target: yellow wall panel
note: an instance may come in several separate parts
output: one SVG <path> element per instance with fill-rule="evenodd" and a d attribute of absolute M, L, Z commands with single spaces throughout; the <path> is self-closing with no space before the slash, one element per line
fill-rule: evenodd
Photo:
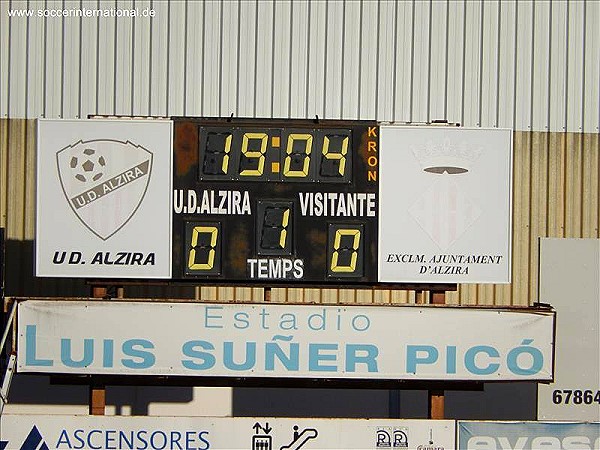
<path fill-rule="evenodd" d="M 36 192 L 35 188 L 36 184 L 34 175 L 36 172 L 36 142 L 37 122 L 29 119 L 26 123 L 25 138 L 26 152 L 24 156 L 25 167 L 24 192 L 25 209 L 23 232 L 25 239 L 34 239 L 35 231 L 35 215 L 30 212 L 35 211 L 36 199 Z"/>
<path fill-rule="evenodd" d="M 31 211 L 26 211 L 25 187 L 27 178 L 32 176 L 34 172 L 27 173 L 26 154 L 28 150 L 26 137 L 27 121 L 23 120 L 10 120 L 8 126 L 8 183 L 6 187 L 7 191 L 9 212 L 7 215 L 7 239 L 16 239 L 21 240 L 34 238 L 31 236 L 25 236 L 25 224 L 27 215 L 31 214 Z"/>
<path fill-rule="evenodd" d="M 451 303 L 455 303 L 463 305 L 477 305 L 477 285 L 473 284 L 467 284 L 459 286 L 459 288 L 457 297 L 457 301 Z M 446 303 L 450 303 L 447 300 Z"/>
<path fill-rule="evenodd" d="M 582 237 L 585 238 L 599 237 L 600 207 L 599 170 L 600 166 L 599 161 L 599 134 L 583 134 L 583 168 L 582 191 L 583 202 L 582 205 Z"/>
<path fill-rule="evenodd" d="M 9 135 L 8 128 L 9 120 L 0 120 L 0 227 L 6 228 L 7 224 L 8 202 L 8 133 Z"/>
<path fill-rule="evenodd" d="M 495 285 L 494 288 L 495 291 L 494 296 L 494 300 L 493 304 L 499 306 L 510 306 L 512 302 L 511 286 L 507 284 L 508 285 Z"/>
<path fill-rule="evenodd" d="M 321 302 L 325 304 L 333 304 L 338 303 L 338 289 L 326 288 L 328 289 L 322 289 L 321 292 Z"/>
<path fill-rule="evenodd" d="M 556 133 L 550 133 L 549 138 L 548 177 L 548 200 L 547 221 L 548 227 L 546 231 L 549 236 L 558 237 L 564 237 L 565 229 L 564 217 L 565 199 L 565 193 L 564 189 L 565 183 L 565 174 L 564 170 L 567 153 L 563 142 L 566 138 L 564 134 Z"/>
<path fill-rule="evenodd" d="M 566 199 L 565 206 L 565 237 L 580 237 L 582 233 L 582 197 L 583 167 L 582 163 L 583 155 L 582 134 L 565 134 L 566 155 L 567 153 L 565 172 L 565 193 Z"/>
<path fill-rule="evenodd" d="M 524 132 L 514 132 L 513 189 L 513 247 L 512 294 L 512 305 L 527 304 L 528 300 L 528 282 L 531 274 L 530 265 L 529 240 L 531 197 L 531 134 Z M 492 299 L 485 299 L 485 304 Z"/>

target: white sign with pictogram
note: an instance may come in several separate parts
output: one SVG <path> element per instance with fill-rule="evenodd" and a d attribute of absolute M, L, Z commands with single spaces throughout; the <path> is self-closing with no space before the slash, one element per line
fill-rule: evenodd
<path fill-rule="evenodd" d="M 341 450 L 455 450 L 455 421 L 448 420 L 356 419 L 245 417 L 228 418 L 212 417 L 155 417 L 27 415 L 5 415 L 0 418 L 0 449 L 46 450 L 77 449 L 163 450 L 170 449 L 208 450 Z"/>
<path fill-rule="evenodd" d="M 56 276 L 131 278 L 169 278 L 171 274 L 171 209 L 172 161 L 172 122 L 167 120 L 93 119 L 89 120 L 39 120 L 38 125 L 36 266 L 36 276 Z"/>
<path fill-rule="evenodd" d="M 380 129 L 380 140 L 379 263 L 379 282 L 499 283 L 510 283 L 511 277 L 512 132 L 506 129 L 471 129 L 435 126 L 431 127 L 382 125 Z"/>

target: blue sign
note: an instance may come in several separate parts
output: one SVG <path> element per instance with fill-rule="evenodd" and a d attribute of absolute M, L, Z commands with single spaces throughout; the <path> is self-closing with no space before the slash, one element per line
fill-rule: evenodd
<path fill-rule="evenodd" d="M 574 450 L 600 450 L 600 423 L 550 422 L 472 422 L 458 421 L 458 448 L 462 450 Z"/>

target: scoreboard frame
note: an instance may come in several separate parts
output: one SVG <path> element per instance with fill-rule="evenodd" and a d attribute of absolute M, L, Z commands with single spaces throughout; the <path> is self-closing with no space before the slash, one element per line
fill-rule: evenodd
<path fill-rule="evenodd" d="M 417 124 L 380 122 L 373 120 L 341 120 L 213 117 L 171 117 L 157 118 L 93 117 L 89 120 L 40 120 L 38 127 L 36 276 L 94 278 L 103 279 L 215 285 L 416 288 L 423 286 L 453 286 L 457 283 L 510 283 L 511 271 L 512 137 L 508 130 L 457 128 L 456 124 Z"/>
<path fill-rule="evenodd" d="M 173 261 L 172 278 L 179 281 L 196 281 L 212 283 L 338 285 L 377 284 L 378 121 L 355 121 L 283 119 L 185 118 L 174 117 L 173 230 Z"/>

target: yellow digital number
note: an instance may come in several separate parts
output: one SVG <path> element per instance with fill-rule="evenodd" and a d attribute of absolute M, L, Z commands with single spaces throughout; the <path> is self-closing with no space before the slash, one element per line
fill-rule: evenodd
<path fill-rule="evenodd" d="M 354 229 L 337 229 L 334 240 L 334 249 L 331 264 L 331 272 L 339 272 L 350 273 L 355 271 L 358 257 L 358 250 L 360 243 L 361 234 L 360 230 Z M 342 265 L 338 265 L 339 252 L 341 241 L 343 236 L 352 236 L 353 238 L 352 252 L 350 265 L 346 266 Z"/>
<path fill-rule="evenodd" d="M 267 207 L 264 212 L 262 223 L 261 239 L 260 244 L 261 248 L 267 250 L 286 250 L 288 227 L 290 223 L 291 208 Z"/>
<path fill-rule="evenodd" d="M 228 170 L 229 158 L 229 154 L 231 149 L 232 135 L 228 134 L 227 138 L 225 140 L 225 146 L 224 151 L 225 155 L 223 157 L 222 165 L 221 169 L 223 174 L 227 174 Z"/>
<path fill-rule="evenodd" d="M 287 231 L 287 227 L 289 222 L 290 210 L 288 207 L 283 214 L 281 227 L 282 227 L 280 234 L 279 244 L 282 249 L 285 249 L 286 247 Z"/>
<path fill-rule="evenodd" d="M 240 171 L 239 175 L 244 176 L 260 176 L 263 174 L 265 162 L 265 154 L 267 150 L 268 140 L 268 135 L 265 133 L 244 133 L 243 137 L 241 150 L 242 156 L 248 159 L 258 159 L 258 167 L 255 169 L 245 169 Z M 261 139 L 261 146 L 260 151 L 253 151 L 248 149 L 250 139 Z"/>
<path fill-rule="evenodd" d="M 209 132 L 206 133 L 206 139 L 204 151 L 204 160 L 202 170 L 204 175 L 227 175 L 229 167 L 231 147 L 232 145 L 232 133 Z"/>
<path fill-rule="evenodd" d="M 346 163 L 346 155 L 348 150 L 349 136 L 344 137 L 343 141 L 339 152 L 330 152 L 329 145 L 330 147 L 330 140 L 328 136 L 324 137 L 322 153 L 325 158 L 329 160 L 339 160 L 339 165 L 338 172 L 340 176 L 344 176 L 345 169 Z"/>
<path fill-rule="evenodd" d="M 214 266 L 218 233 L 218 228 L 214 226 L 195 226 L 192 231 L 188 263 L 188 270 L 211 270 Z M 202 234 L 210 234 L 210 248 L 206 262 L 196 262 L 196 249 L 199 237 Z"/>
<path fill-rule="evenodd" d="M 313 136 L 310 134 L 291 133 L 288 137 L 286 151 L 287 156 L 284 161 L 283 175 L 287 177 L 307 177 L 309 172 L 310 160 L 310 156 L 312 149 Z M 303 164 L 301 170 L 291 170 L 292 155 L 295 141 L 304 141 L 305 143 L 303 156 L 304 158 Z"/>

